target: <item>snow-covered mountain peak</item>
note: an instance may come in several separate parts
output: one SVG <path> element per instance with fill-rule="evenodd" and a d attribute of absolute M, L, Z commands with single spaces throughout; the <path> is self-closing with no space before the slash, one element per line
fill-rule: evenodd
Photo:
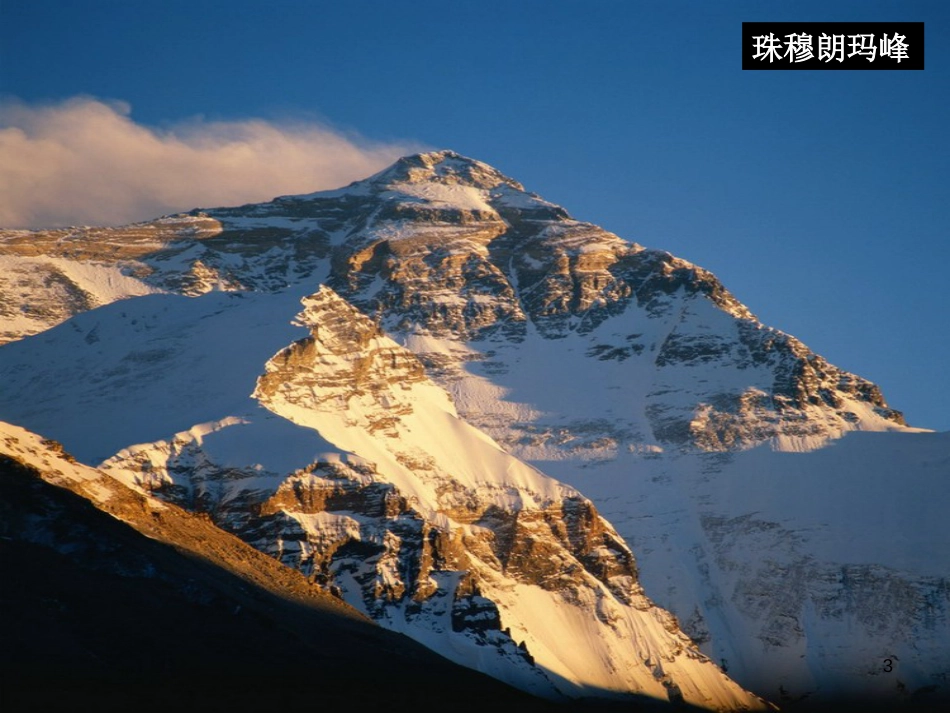
<path fill-rule="evenodd" d="M 507 176 L 488 164 L 462 155 L 450 150 L 441 150 L 407 155 L 375 174 L 341 188 L 306 194 L 280 196 L 275 201 L 301 201 L 384 194 L 390 197 L 403 193 L 411 195 L 413 186 L 431 185 L 436 184 L 457 189 L 456 195 L 464 195 L 465 191 L 486 194 L 490 191 L 524 193 L 525 189 L 521 183 Z"/>
<path fill-rule="evenodd" d="M 732 450 L 771 440 L 795 448 L 855 429 L 885 430 L 904 423 L 873 384 L 833 367 L 794 338 L 765 326 L 707 270 L 662 251 L 643 248 L 595 225 L 572 219 L 564 209 L 542 199 L 488 165 L 447 150 L 406 156 L 382 172 L 338 190 L 237 207 L 211 209 L 101 233 L 93 229 L 72 231 L 65 244 L 59 234 L 0 234 L 0 264 L 10 279 L 0 272 L 0 310 L 13 318 L 7 340 L 53 325 L 71 315 L 127 296 L 166 291 L 192 296 L 216 291 L 312 294 L 324 283 L 396 338 L 428 336 L 455 342 L 519 344 L 532 337 L 555 341 L 575 336 L 585 357 L 579 369 L 603 369 L 605 360 L 641 365 L 644 412 L 621 431 L 652 435 L 655 444 L 698 445 L 704 450 Z M 64 244 L 82 247 L 80 263 L 62 250 Z M 459 370 L 435 369 L 434 376 L 456 379 Z M 425 363 L 444 362 L 443 356 L 419 353 Z M 722 378 L 708 380 L 706 370 L 715 368 Z M 500 361 L 477 346 L 489 363 Z M 475 417 L 494 419 L 480 408 Z"/>
<path fill-rule="evenodd" d="M 485 190 L 490 190 L 504 184 L 520 191 L 525 189 L 520 183 L 487 164 L 461 155 L 451 150 L 443 150 L 424 153 L 420 153 L 400 158 L 391 166 L 366 181 L 379 186 L 391 186 L 395 184 L 441 183 L 447 185 L 463 185 Z"/>

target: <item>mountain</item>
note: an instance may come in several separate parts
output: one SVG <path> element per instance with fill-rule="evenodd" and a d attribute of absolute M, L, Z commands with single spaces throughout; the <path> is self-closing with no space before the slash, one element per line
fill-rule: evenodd
<path fill-rule="evenodd" d="M 445 656 L 544 698 L 649 696 L 718 709 L 765 707 L 764 698 L 788 709 L 875 701 L 906 705 L 946 700 L 950 670 L 950 531 L 942 515 L 949 503 L 950 436 L 907 426 L 874 384 L 833 366 L 793 337 L 762 324 L 711 273 L 665 252 L 644 248 L 569 215 L 484 163 L 448 151 L 408 156 L 377 175 L 341 189 L 240 207 L 198 210 L 128 227 L 0 232 L 0 308 L 6 345 L 0 348 L 0 417 L 63 443 L 76 457 L 129 486 L 192 510 L 307 576 L 386 627 L 407 634 Z"/>

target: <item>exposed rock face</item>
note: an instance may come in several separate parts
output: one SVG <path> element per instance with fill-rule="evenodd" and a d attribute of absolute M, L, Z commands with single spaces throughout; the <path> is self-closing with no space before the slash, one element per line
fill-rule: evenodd
<path fill-rule="evenodd" d="M 199 211 L 126 228 L 0 233 L 1 286 L 7 341 L 36 333 L 89 308 L 148 293 L 156 309 L 127 317 L 153 344 L 106 368 L 102 340 L 116 338 L 118 321 L 73 319 L 47 339 L 75 357 L 59 367 L 27 340 L 0 351 L 7 401 L 0 392 L 0 417 L 51 425 L 74 406 L 49 394 L 53 383 L 82 382 L 75 397 L 88 419 L 128 409 L 126 447 L 107 463 L 110 472 L 198 511 L 319 582 L 379 621 L 468 660 L 484 660 L 491 674 L 545 695 L 593 686 L 684 699 L 717 708 L 748 704 L 705 673 L 695 674 L 723 697 L 707 701 L 689 681 L 696 650 L 654 600 L 675 613 L 703 652 L 768 699 L 804 697 L 874 689 L 875 695 L 904 695 L 875 668 L 903 625 L 915 631 L 915 647 L 900 649 L 902 686 L 911 691 L 946 685 L 946 576 L 917 561 L 905 566 L 891 552 L 889 531 L 851 514 L 852 530 L 840 526 L 851 502 L 915 502 L 888 489 L 887 462 L 909 468 L 908 484 L 924 483 L 946 456 L 942 442 L 898 441 L 916 436 L 873 384 L 830 364 L 795 338 L 762 324 L 711 273 L 662 251 L 648 249 L 578 220 L 487 165 L 446 151 L 407 157 L 379 174 L 336 191 L 286 197 L 255 205 Z M 138 411 L 108 391 L 165 373 L 171 392 L 201 395 L 160 439 L 143 426 L 168 400 L 143 398 Z M 202 330 L 238 345 L 240 331 L 248 345 L 214 354 L 243 364 L 233 392 L 252 401 L 215 399 L 232 386 L 187 351 Z M 594 646 L 606 668 L 594 672 L 563 643 L 581 611 L 599 621 Z M 162 323 L 163 293 L 188 294 L 202 310 L 178 332 Z M 260 317 L 272 303 L 274 321 L 292 320 L 284 305 L 304 297 L 296 322 L 308 333 L 289 344 Z M 903 534 L 908 552 L 928 549 L 924 524 Z M 558 613 L 559 633 L 548 638 L 534 610 Z M 853 437 L 866 435 L 880 465 L 857 457 Z M 796 483 L 810 482 L 812 504 L 797 499 Z M 873 590 L 883 583 L 893 595 L 884 606 Z M 530 462 L 561 481 L 546 479 L 523 463 Z M 224 316 L 253 313 L 245 326 Z M 271 444 L 280 443 L 288 457 L 276 459 Z M 808 514 L 828 502 L 824 520 Z M 863 541 L 867 549 L 828 546 Z"/>
<path fill-rule="evenodd" d="M 391 393 L 399 393 L 426 379 L 422 365 L 410 352 L 394 344 L 368 319 L 328 290 L 322 291 L 304 299 L 305 310 L 298 318 L 312 329 L 312 336 L 301 339 L 272 358 L 258 384 L 256 394 L 266 403 L 278 399 L 296 407 L 346 410 L 351 400 L 355 398 L 379 409 L 373 416 L 384 420 L 367 421 L 364 425 L 370 433 L 386 429 L 386 425 L 412 409 L 409 404 L 391 401 Z M 327 370 L 320 367 L 329 362 L 346 364 L 346 368 Z"/>

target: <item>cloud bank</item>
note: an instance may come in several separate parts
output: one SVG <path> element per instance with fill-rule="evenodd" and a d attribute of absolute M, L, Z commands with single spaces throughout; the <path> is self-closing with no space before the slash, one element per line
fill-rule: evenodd
<path fill-rule="evenodd" d="M 260 120 L 213 122 L 194 120 L 161 130 L 137 124 L 130 116 L 129 105 L 77 97 L 53 106 L 32 106 L 16 101 L 0 102 L 0 228 L 33 228 L 78 225 L 118 225 L 200 207 L 226 206 L 268 200 L 276 196 L 336 188 L 381 170 L 400 156 L 420 150 L 421 146 L 371 143 L 317 124 L 281 124 Z"/>

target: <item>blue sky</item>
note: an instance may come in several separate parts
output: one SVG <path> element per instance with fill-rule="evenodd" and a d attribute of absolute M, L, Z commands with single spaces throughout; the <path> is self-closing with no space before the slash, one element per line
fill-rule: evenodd
<path fill-rule="evenodd" d="M 830 361 L 879 384 L 891 406 L 904 411 L 911 425 L 950 431 L 948 228 L 950 224 L 950 4 L 942 0 L 837 0 L 833 3 L 784 0 L 545 1 L 359 2 L 212 0 L 0 0 L 0 100 L 22 111 L 0 113 L 0 132 L 26 131 L 32 152 L 45 146 L 21 115 L 81 99 L 115 107 L 128 136 L 164 137 L 148 151 L 168 150 L 170 137 L 181 137 L 196 152 L 229 136 L 269 126 L 293 139 L 280 150 L 308 157 L 339 156 L 357 179 L 362 168 L 413 148 L 449 148 L 491 164 L 572 213 L 649 247 L 664 249 L 713 271 L 763 322 L 795 335 Z M 926 29 L 926 70 L 913 72 L 853 71 L 742 72 L 739 34 L 743 21 L 923 21 Z M 262 169 L 244 170 L 259 176 L 253 200 L 328 187 L 301 171 L 299 191 Z M 214 204 L 182 175 L 179 186 L 195 192 L 192 203 L 169 192 L 166 204 L 178 210 Z M 72 184 L 45 178 L 29 194 L 59 190 L 65 207 Z M 327 136 L 359 152 L 328 153 Z M 255 134 L 253 147 L 265 161 L 268 141 Z M 18 157 L 46 154 L 9 153 L 7 181 Z M 136 197 L 124 209 L 155 210 Z M 101 174 L 118 160 L 95 165 Z M 111 219 L 103 198 L 102 223 Z"/>

